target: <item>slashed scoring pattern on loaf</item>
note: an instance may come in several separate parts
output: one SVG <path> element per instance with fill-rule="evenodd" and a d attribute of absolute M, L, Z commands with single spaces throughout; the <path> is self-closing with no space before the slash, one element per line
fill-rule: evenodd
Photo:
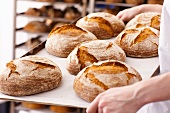
<path fill-rule="evenodd" d="M 57 65 L 48 59 L 46 58 L 34 55 L 30 56 L 28 56 L 20 58 L 13 60 L 8 63 L 7 63 L 5 68 L 0 74 L 0 92 L 6 94 L 15 96 L 19 96 L 30 95 L 43 92 L 54 89 L 54 88 L 58 87 L 62 77 L 61 75 L 61 71 Z"/>
<path fill-rule="evenodd" d="M 152 12 L 148 12 L 146 13 L 142 13 L 136 16 L 132 19 L 126 24 L 126 28 L 130 27 L 134 25 L 136 25 L 137 28 L 142 26 L 146 26 L 156 28 L 154 29 L 160 30 L 160 29 L 161 14 L 160 13 Z"/>
<path fill-rule="evenodd" d="M 51 33 L 50 33 L 45 45 L 46 50 L 51 54 L 56 56 L 59 57 L 67 57 L 72 50 L 79 44 L 83 42 L 93 40 L 97 40 L 96 36 L 90 32 L 81 28 L 78 27 L 74 25 L 65 24 L 67 25 L 64 25 L 60 27 L 58 27 L 52 30 Z"/>
<path fill-rule="evenodd" d="M 128 56 L 137 57 L 150 57 L 157 56 L 158 54 L 159 35 L 159 31 L 153 28 L 149 27 L 143 27 L 141 28 L 130 28 L 126 29 L 123 31 L 116 37 L 115 42 L 116 43 L 123 49 Z"/>
<path fill-rule="evenodd" d="M 143 79 L 141 77 L 140 75 L 136 70 L 124 63 L 119 61 L 112 60 L 110 61 L 102 61 L 89 66 L 80 71 L 76 77 L 74 83 L 74 89 L 78 96 L 79 96 L 83 99 L 90 102 L 100 93 L 108 89 L 113 87 L 117 87 L 129 85 L 137 82 Z"/>
<path fill-rule="evenodd" d="M 124 28 L 125 26 L 123 22 L 123 21 L 120 20 L 115 16 L 111 14 L 103 12 L 98 12 L 96 13 L 92 13 L 82 18 L 77 21 L 76 26 L 78 26 L 82 28 L 86 29 L 94 34 L 99 39 L 104 39 L 111 38 L 118 35 Z"/>
<path fill-rule="evenodd" d="M 81 44 L 72 51 L 67 58 L 67 68 L 70 73 L 75 75 L 76 74 L 82 69 L 89 65 L 94 63 L 95 62 L 106 60 L 116 60 L 125 61 L 126 57 L 125 53 L 124 52 L 119 46 L 114 43 L 108 41 L 102 40 L 93 40 L 95 41 L 91 41 L 85 42 Z"/>

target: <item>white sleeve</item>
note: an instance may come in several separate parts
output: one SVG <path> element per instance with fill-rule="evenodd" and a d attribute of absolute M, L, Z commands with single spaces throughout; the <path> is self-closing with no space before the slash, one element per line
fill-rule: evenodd
<path fill-rule="evenodd" d="M 158 51 L 159 55 L 160 69 L 161 73 L 166 73 L 164 72 L 170 71 L 170 0 L 164 0 L 164 4 L 162 10 L 161 20 L 160 33 L 159 44 Z"/>

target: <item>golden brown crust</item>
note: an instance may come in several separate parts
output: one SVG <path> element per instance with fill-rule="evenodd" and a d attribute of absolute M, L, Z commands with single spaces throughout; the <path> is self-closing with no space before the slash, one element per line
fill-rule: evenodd
<path fill-rule="evenodd" d="M 33 103 L 27 102 L 22 102 L 22 105 L 27 108 L 32 109 L 41 109 L 46 107 L 46 105 Z"/>
<path fill-rule="evenodd" d="M 70 33 L 70 35 L 74 37 L 79 36 L 77 35 L 84 33 L 88 33 L 86 31 L 72 24 L 68 25 L 70 24 L 67 24 L 63 25 L 59 27 L 54 28 L 51 32 L 50 31 L 49 37 L 52 35 L 59 34 L 57 33 L 61 34 L 65 35 L 63 34 L 68 34 L 69 31 L 74 30 L 74 33 Z"/>
<path fill-rule="evenodd" d="M 147 0 L 147 3 L 150 4 L 163 4 L 164 0 Z"/>
<path fill-rule="evenodd" d="M 122 3 L 124 1 L 122 0 L 105 0 L 106 2 L 115 3 Z"/>
<path fill-rule="evenodd" d="M 132 84 L 142 80 L 141 76 L 140 75 L 136 70 L 124 63 L 119 61 L 113 60 L 109 61 L 105 61 L 96 63 L 85 68 L 81 71 L 79 73 L 76 77 L 74 81 L 74 89 L 77 95 L 83 99 L 89 102 L 93 101 L 96 96 L 100 93 L 110 88 L 124 86 Z"/>
<path fill-rule="evenodd" d="M 75 112 L 76 110 L 76 108 L 70 107 L 59 106 L 51 105 L 50 108 L 51 111 L 59 113 L 64 113 Z"/>
<path fill-rule="evenodd" d="M 51 61 L 45 58 L 37 56 L 29 56 L 17 59 L 16 59 L 8 63 L 7 63 L 6 67 L 0 74 L 0 92 L 8 95 L 19 96 L 31 95 L 34 94 L 43 92 L 54 89 L 54 88 L 58 87 L 59 84 L 61 80 L 62 76 L 61 77 L 61 72 L 58 66 Z"/>
<path fill-rule="evenodd" d="M 93 41 L 85 42 L 81 44 L 72 51 L 67 58 L 67 69 L 71 74 L 76 75 L 79 71 L 93 63 L 96 62 L 107 60 L 116 60 L 125 61 L 126 56 L 124 52 L 120 47 L 115 44 L 111 42 L 109 42 L 102 40 L 95 40 Z"/>
<path fill-rule="evenodd" d="M 33 22 L 29 22 L 25 27 L 24 25 L 24 30 L 28 32 L 39 33 L 44 33 L 49 31 L 48 27 L 45 25 L 45 23 L 37 21 L 31 21 Z"/>
<path fill-rule="evenodd" d="M 136 57 L 151 57 L 158 56 L 158 49 L 159 35 L 159 31 L 153 28 L 149 27 L 143 27 L 141 28 L 130 28 L 125 30 L 116 37 L 115 42 L 116 43 L 124 50 L 127 55 L 127 56 Z"/>
<path fill-rule="evenodd" d="M 46 43 L 45 47 L 48 52 L 53 55 L 60 57 L 67 57 L 72 50 L 79 44 L 85 41 L 95 40 L 97 39 L 95 35 L 94 35 L 90 32 L 86 30 L 84 30 L 74 25 L 73 25 L 65 24 L 67 25 L 62 25 L 64 26 L 54 28 L 49 35 L 49 36 Z"/>
<path fill-rule="evenodd" d="M 145 0 L 126 0 L 126 3 L 130 4 L 134 4 L 137 5 L 141 4 L 145 2 Z"/>
<path fill-rule="evenodd" d="M 82 18 L 77 21 L 76 26 L 82 27 L 82 28 L 86 29 L 91 32 L 95 35 L 96 35 L 98 39 L 106 39 L 111 38 L 118 35 L 124 28 L 125 26 L 123 22 L 123 21 L 120 20 L 115 16 L 111 14 L 103 12 L 99 12 L 97 13 L 92 13 Z"/>
<path fill-rule="evenodd" d="M 30 8 L 24 13 L 27 15 L 37 16 L 41 16 L 41 13 L 39 9 L 34 8 Z"/>
<path fill-rule="evenodd" d="M 139 27 L 142 26 L 140 27 L 145 26 L 152 27 L 158 30 L 160 30 L 160 22 L 161 14 L 159 13 L 153 12 L 150 12 L 146 13 L 142 13 L 136 16 L 132 19 L 126 24 L 126 28 L 130 27 L 137 24 L 141 25 L 137 27 Z"/>

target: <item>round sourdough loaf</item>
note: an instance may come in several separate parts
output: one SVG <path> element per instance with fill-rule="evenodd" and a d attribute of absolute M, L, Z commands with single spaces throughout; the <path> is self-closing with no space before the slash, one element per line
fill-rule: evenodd
<path fill-rule="evenodd" d="M 47 39 L 45 47 L 48 52 L 53 55 L 60 57 L 67 57 L 72 50 L 79 44 L 83 42 L 93 40 L 97 40 L 96 36 L 90 32 L 86 30 L 82 30 L 84 29 L 78 27 L 74 25 L 64 24 L 66 25 L 62 25 L 64 26 L 54 28 L 49 35 L 48 39 Z"/>
<path fill-rule="evenodd" d="M 127 56 L 136 57 L 149 57 L 158 56 L 158 52 L 159 36 L 159 31 L 156 29 L 149 27 L 143 27 L 139 28 L 129 28 L 123 31 L 116 37 L 115 42 L 116 43 L 124 50 Z"/>
<path fill-rule="evenodd" d="M 130 27 L 134 25 L 139 24 L 138 27 L 142 27 L 147 26 L 152 27 L 158 30 L 160 30 L 160 29 L 161 14 L 160 13 L 152 12 L 148 12 L 146 13 L 142 13 L 136 16 L 132 19 L 126 24 L 126 28 Z"/>
<path fill-rule="evenodd" d="M 119 20 L 117 17 L 112 14 L 103 12 L 98 12 L 96 13 L 92 13 L 82 18 L 77 21 L 76 26 L 82 27 L 82 28 L 86 29 L 94 34 L 99 39 L 106 39 L 111 38 L 118 35 L 124 28 L 125 26 L 123 22 L 124 21 Z"/>
<path fill-rule="evenodd" d="M 120 61 L 112 60 L 108 61 L 103 61 L 96 63 L 93 64 L 81 70 L 75 78 L 74 82 L 73 87 L 77 95 L 83 99 L 89 102 L 93 101 L 98 94 L 103 92 L 109 89 L 109 88 L 118 87 L 129 85 L 137 82 L 143 79 L 141 77 L 140 75 L 135 69 Z"/>
<path fill-rule="evenodd" d="M 76 74 L 81 70 L 87 66 L 94 63 L 95 62 L 106 60 L 116 60 L 125 61 L 126 57 L 125 52 L 116 44 L 108 41 L 102 40 L 95 40 L 93 41 L 85 42 L 78 46 L 71 52 L 67 58 L 67 69 L 70 73 L 75 75 Z"/>
<path fill-rule="evenodd" d="M 54 63 L 46 58 L 34 55 L 30 55 L 32 56 L 28 56 L 20 58 L 13 60 L 8 63 L 7 63 L 5 68 L 0 74 L 0 92 L 9 95 L 18 96 L 22 96 L 35 94 L 43 92 L 54 89 L 54 88 L 58 87 L 62 77 L 61 72 L 58 66 Z"/>

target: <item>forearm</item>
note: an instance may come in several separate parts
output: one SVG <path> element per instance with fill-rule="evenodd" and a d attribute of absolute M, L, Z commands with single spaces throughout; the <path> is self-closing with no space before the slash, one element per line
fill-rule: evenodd
<path fill-rule="evenodd" d="M 135 93 L 135 95 L 138 101 L 141 102 L 142 106 L 148 103 L 161 101 L 168 100 L 170 99 L 170 72 L 156 77 L 150 78 L 152 79 L 145 80 L 141 82 L 134 84 L 133 87 L 136 88 Z"/>
<path fill-rule="evenodd" d="M 162 11 L 162 5 L 156 4 L 143 4 L 145 5 L 140 5 L 138 11 L 139 9 L 140 13 L 151 12 L 156 12 L 161 13 Z"/>

